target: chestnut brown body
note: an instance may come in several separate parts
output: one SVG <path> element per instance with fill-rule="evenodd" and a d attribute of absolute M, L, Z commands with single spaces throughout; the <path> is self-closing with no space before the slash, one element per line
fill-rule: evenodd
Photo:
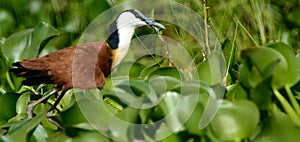
<path fill-rule="evenodd" d="M 28 85 L 35 85 L 43 83 L 52 84 L 57 84 L 57 88 L 63 91 L 65 91 L 73 87 L 83 89 L 97 88 L 102 87 L 105 81 L 105 77 L 109 75 L 111 71 L 112 61 L 112 56 L 113 57 L 111 49 L 106 42 L 93 42 L 69 47 L 62 49 L 50 54 L 43 57 L 39 58 L 26 59 L 21 62 L 17 62 L 13 64 L 16 68 L 10 70 L 18 77 L 24 77 L 25 79 L 21 84 Z"/>

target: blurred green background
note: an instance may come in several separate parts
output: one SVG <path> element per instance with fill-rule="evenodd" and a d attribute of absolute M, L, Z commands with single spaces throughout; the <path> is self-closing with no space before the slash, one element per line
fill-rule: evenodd
<path fill-rule="evenodd" d="M 154 94 L 159 97 L 165 95 L 160 103 L 152 108 L 140 110 L 129 107 L 121 101 L 129 102 L 132 94 L 124 84 L 120 84 L 116 93 L 113 92 L 113 88 L 109 76 L 104 88 L 84 91 L 74 89 L 68 92 L 59 106 L 62 112 L 56 112 L 52 119 L 60 124 L 61 128 L 51 123 L 46 116 L 46 112 L 54 102 L 53 98 L 35 107 L 33 118 L 26 118 L 26 106 L 51 90 L 54 85 L 22 86 L 21 80 L 7 71 L 13 62 L 23 59 L 42 56 L 71 45 L 75 45 L 86 28 L 99 14 L 116 5 L 127 1 L 125 0 L 0 0 L 0 128 L 0 141 L 113 141 L 104 135 L 117 138 L 123 141 L 131 141 L 136 140 L 153 141 L 165 135 L 172 134 L 160 141 L 207 141 L 271 141 L 300 141 L 300 105 L 300 47 L 300 1 L 294 0 L 230 0 L 226 1 L 210 0 L 205 3 L 208 8 L 207 19 L 209 27 L 214 33 L 222 44 L 222 55 L 218 52 L 206 53 L 189 34 L 179 27 L 162 21 L 168 29 L 158 34 L 165 35 L 182 42 L 196 64 L 200 82 L 181 81 L 179 69 L 173 67 L 168 59 L 158 56 L 144 57 L 134 63 L 128 62 L 122 63 L 116 71 L 120 73 L 129 71 L 130 88 L 138 97 L 146 97 Z M 199 129 L 198 125 L 211 91 L 219 93 L 217 88 L 227 89 L 220 109 L 210 125 L 203 129 Z M 149 124 L 150 130 L 125 126 L 126 131 L 119 134 L 117 130 L 111 128 L 117 123 L 106 115 L 104 107 L 108 108 L 111 113 L 121 119 L 136 124 Z M 175 0 L 203 16 L 203 1 L 199 0 Z M 154 122 L 167 116 L 173 109 L 172 104 L 176 104 L 178 98 L 183 100 L 180 109 L 176 110 L 174 118 L 165 120 L 158 124 Z M 99 119 L 105 127 L 102 134 L 89 125 L 86 117 Z M 103 104 L 87 103 L 92 109 L 83 115 L 79 106 L 92 98 L 103 102 Z M 194 109 L 190 104 L 193 100 L 193 94 L 200 94 Z M 183 87 L 198 91 L 183 94 L 180 91 Z M 192 109 L 193 113 L 186 122 L 183 116 Z M 175 130 L 171 133 L 168 127 L 183 125 L 180 129 Z M 161 90 L 161 82 L 165 82 L 166 90 Z M 227 65 L 214 66 L 217 62 L 223 62 Z M 123 99 L 118 98 L 117 93 L 125 94 Z M 93 113 L 98 111 L 104 113 Z"/>

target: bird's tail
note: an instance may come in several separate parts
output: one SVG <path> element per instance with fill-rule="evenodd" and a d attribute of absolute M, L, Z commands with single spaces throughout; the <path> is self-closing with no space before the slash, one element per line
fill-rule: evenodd
<path fill-rule="evenodd" d="M 30 60 L 25 60 L 22 62 L 16 62 L 11 65 L 15 66 L 8 71 L 12 72 L 15 76 L 25 78 L 22 83 L 23 85 L 27 85 L 32 86 L 30 85 L 35 85 L 43 83 L 52 83 L 52 81 L 47 75 L 47 70 L 44 63 L 43 65 L 40 61 L 32 59 Z"/>

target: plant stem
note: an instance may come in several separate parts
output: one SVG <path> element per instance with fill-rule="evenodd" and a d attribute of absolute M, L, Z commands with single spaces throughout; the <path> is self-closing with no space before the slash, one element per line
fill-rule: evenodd
<path fill-rule="evenodd" d="M 14 90 L 16 89 L 10 77 L 9 72 L 6 72 L 6 79 L 11 89 Z"/>
<path fill-rule="evenodd" d="M 207 0 L 202 0 L 203 4 L 203 10 L 204 14 L 203 12 L 204 17 L 204 21 L 205 35 L 205 44 L 207 51 L 207 55 L 210 55 L 211 54 L 211 50 L 209 44 L 208 31 L 207 16 L 207 11 L 208 7 L 206 6 Z"/>
<path fill-rule="evenodd" d="M 300 108 L 298 103 L 293 95 L 292 91 L 291 91 L 290 87 L 286 86 L 285 85 L 285 89 L 291 102 L 291 103 L 298 115 L 299 118 L 300 114 Z"/>
<path fill-rule="evenodd" d="M 294 110 L 290 105 L 286 99 L 282 96 L 278 90 L 273 88 L 273 91 L 276 97 L 279 101 L 288 115 L 289 115 L 293 122 L 297 124 L 298 125 L 300 125 L 300 119 L 296 112 Z"/>
<path fill-rule="evenodd" d="M 258 47 L 259 45 L 251 35 L 248 31 L 240 22 L 239 20 L 238 23 L 241 27 L 247 34 L 253 42 L 255 45 L 256 46 Z"/>

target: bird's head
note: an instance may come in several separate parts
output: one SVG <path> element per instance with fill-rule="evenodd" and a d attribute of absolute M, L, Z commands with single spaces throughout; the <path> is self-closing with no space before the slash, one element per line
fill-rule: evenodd
<path fill-rule="evenodd" d="M 144 14 L 137 10 L 131 9 L 130 9 L 122 12 L 112 24 L 111 23 L 110 29 L 113 30 L 125 28 L 136 29 L 134 28 L 145 26 L 153 26 L 158 28 L 165 29 L 165 26 L 146 17 Z"/>
<path fill-rule="evenodd" d="M 131 10 L 126 10 L 122 12 L 110 26 L 111 35 L 108 37 L 107 42 L 110 48 L 113 49 L 113 61 L 112 68 L 113 68 L 120 63 L 127 53 L 129 49 L 130 42 L 136 28 L 144 26 L 148 26 L 155 27 L 163 29 L 165 29 L 165 26 L 148 18 L 138 10 L 130 9 Z"/>
<path fill-rule="evenodd" d="M 135 28 L 139 27 L 146 26 L 156 27 L 161 29 L 165 29 L 165 26 L 146 17 L 144 14 L 137 10 L 131 9 L 121 12 L 120 14 L 113 23 L 112 22 L 109 28 L 112 34 L 108 37 L 107 41 L 111 48 L 114 49 L 125 47 L 124 49 L 127 49 L 129 45 L 132 36 L 133 36 Z"/>

